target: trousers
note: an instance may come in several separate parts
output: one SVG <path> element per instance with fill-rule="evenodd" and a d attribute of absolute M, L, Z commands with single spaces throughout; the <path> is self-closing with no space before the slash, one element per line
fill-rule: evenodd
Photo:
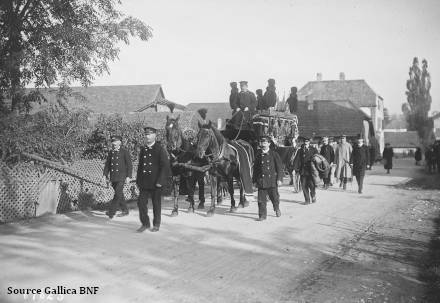
<path fill-rule="evenodd" d="M 360 191 L 361 193 L 363 189 L 363 185 L 365 174 L 365 172 L 359 172 L 355 174 L 353 175 L 355 175 L 358 186 L 359 193 Z"/>
<path fill-rule="evenodd" d="M 114 190 L 114 196 L 110 204 L 109 211 L 109 215 L 112 216 L 115 214 L 119 207 L 120 207 L 123 212 L 128 212 L 128 208 L 124 197 L 123 191 L 124 185 L 124 181 L 118 181 L 116 182 L 112 182 L 112 186 Z"/>
<path fill-rule="evenodd" d="M 148 198 L 151 197 L 153 209 L 153 227 L 160 227 L 161 221 L 161 201 L 162 197 L 160 188 L 155 189 L 144 189 L 140 190 L 140 192 L 137 204 L 138 204 L 140 220 L 143 226 L 150 227 L 150 222 L 148 214 Z"/>
<path fill-rule="evenodd" d="M 278 188 L 276 187 L 272 187 L 270 188 L 259 188 L 258 191 L 258 203 L 259 217 L 262 218 L 266 218 L 267 214 L 267 198 L 268 196 L 273 205 L 273 208 L 275 211 L 279 209 L 279 195 Z"/>
<path fill-rule="evenodd" d="M 205 187 L 204 177 L 204 173 L 198 172 L 194 172 L 189 178 L 188 183 L 189 181 L 188 197 L 191 202 L 194 202 L 194 193 L 196 184 L 198 185 L 199 197 L 199 202 L 204 203 L 205 201 L 204 187 Z"/>
<path fill-rule="evenodd" d="M 311 175 L 302 175 L 301 178 L 301 185 L 305 199 L 305 202 L 309 203 L 310 201 L 310 195 L 312 199 L 315 199 L 316 195 L 316 186 Z"/>

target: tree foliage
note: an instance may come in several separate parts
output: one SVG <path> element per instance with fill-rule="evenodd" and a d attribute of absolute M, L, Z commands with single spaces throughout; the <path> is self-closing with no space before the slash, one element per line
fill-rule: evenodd
<path fill-rule="evenodd" d="M 428 63 L 426 59 L 422 59 L 422 68 L 420 70 L 418 58 L 414 57 L 412 65 L 409 69 L 409 78 L 406 83 L 407 89 L 406 93 L 407 97 L 407 102 L 402 105 L 402 109 L 408 125 L 408 129 L 418 131 L 419 136 L 424 140 L 429 140 L 428 137 L 432 127 L 432 122 L 428 116 L 431 106 L 432 101 L 430 93 L 431 83 L 431 79 L 428 70 Z"/>
<path fill-rule="evenodd" d="M 9 0 L 0 2 L 0 112 L 6 114 L 13 112 L 25 112 L 29 110 L 33 102 L 42 102 L 45 98 L 37 89 L 30 92 L 24 88 L 31 85 L 37 88 L 49 87 L 57 85 L 61 88 L 61 94 L 66 94 L 71 83 L 78 82 L 85 86 L 89 86 L 95 77 L 109 71 L 109 63 L 118 57 L 120 42 L 128 43 L 130 36 L 136 36 L 143 40 L 148 40 L 152 35 L 150 27 L 134 17 L 126 16 L 117 9 L 118 0 Z"/>
<path fill-rule="evenodd" d="M 133 160 L 137 159 L 140 148 L 145 144 L 145 134 L 144 129 L 145 123 L 142 121 L 134 121 L 128 122 L 123 120 L 121 116 L 116 114 L 117 115 L 100 115 L 94 124 L 93 129 L 90 133 L 86 143 L 86 146 L 82 156 L 84 158 L 97 159 L 95 158 L 103 159 L 106 157 L 110 147 L 110 137 L 115 134 L 122 136 L 122 143 L 125 148 L 127 148 L 130 153 Z M 157 137 L 157 140 L 162 143 L 165 143 L 165 135 L 163 130 L 159 130 Z"/>
<path fill-rule="evenodd" d="M 55 104 L 51 104 L 48 108 L 33 115 L 8 116 L 0 121 L 0 160 L 10 164 L 16 163 L 20 161 L 22 152 L 37 154 L 47 159 L 64 162 L 65 161 L 71 161 L 80 158 L 85 147 L 85 143 L 90 133 L 89 129 L 88 112 L 83 110 L 69 111 Z"/>

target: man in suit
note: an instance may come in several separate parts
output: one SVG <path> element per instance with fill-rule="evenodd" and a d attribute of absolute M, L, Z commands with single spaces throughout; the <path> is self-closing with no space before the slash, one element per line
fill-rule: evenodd
<path fill-rule="evenodd" d="M 310 145 L 310 138 L 304 138 L 304 143 L 299 151 L 295 161 L 294 167 L 296 172 L 300 174 L 301 185 L 305 199 L 305 204 L 316 203 L 316 186 L 315 182 L 313 178 L 312 167 L 312 159 L 314 155 L 318 153 L 317 149 Z"/>
<path fill-rule="evenodd" d="M 352 166 L 353 170 L 353 174 L 356 178 L 358 185 L 358 193 L 362 195 L 363 187 L 363 183 L 366 169 L 369 167 L 370 160 L 370 156 L 369 147 L 365 146 L 362 138 L 357 139 L 357 145 L 353 149 L 351 156 L 350 162 L 350 166 Z"/>
<path fill-rule="evenodd" d="M 320 150 L 320 154 L 326 159 L 330 166 L 334 164 L 335 155 L 333 147 L 329 145 L 329 138 L 327 137 L 323 137 L 323 144 Z M 328 189 L 331 179 L 331 169 L 329 169 L 328 174 L 323 178 L 324 184 L 324 189 Z"/>
<path fill-rule="evenodd" d="M 155 232 L 159 231 L 161 220 L 161 210 L 162 188 L 166 184 L 170 171 L 170 166 L 168 156 L 166 151 L 160 143 L 156 142 L 156 129 L 152 127 L 145 127 L 144 129 L 146 137 L 146 145 L 140 149 L 139 162 L 137 172 L 137 184 L 140 190 L 140 194 L 138 199 L 139 215 L 142 226 L 138 230 L 138 232 L 142 232 L 151 227 L 148 213 L 148 197 L 151 197 L 153 208 L 153 227 L 150 231 Z"/>
<path fill-rule="evenodd" d="M 254 163 L 253 182 L 258 187 L 258 201 L 259 217 L 256 221 L 262 221 L 266 220 L 267 214 L 267 196 L 271 201 L 277 217 L 282 216 L 279 207 L 279 197 L 278 188 L 282 183 L 282 179 L 284 173 L 280 157 L 276 152 L 270 149 L 270 138 L 267 136 L 262 136 L 260 140 L 261 149 L 257 155 Z"/>
<path fill-rule="evenodd" d="M 122 147 L 122 137 L 114 134 L 111 138 L 112 148 L 109 152 L 105 164 L 103 174 L 107 182 L 110 182 L 114 190 L 114 197 L 110 204 L 109 210 L 106 213 L 111 220 L 113 218 L 118 208 L 121 208 L 122 212 L 119 216 L 125 216 L 129 214 L 128 208 L 123 193 L 124 184 L 130 181 L 132 174 L 132 163 L 129 151 Z"/>

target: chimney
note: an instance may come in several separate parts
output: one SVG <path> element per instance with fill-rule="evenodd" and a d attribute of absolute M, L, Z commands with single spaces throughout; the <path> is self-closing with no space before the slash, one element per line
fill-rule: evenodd
<path fill-rule="evenodd" d="M 316 80 L 318 81 L 322 81 L 322 73 L 317 73 L 316 76 Z"/>
<path fill-rule="evenodd" d="M 339 80 L 344 81 L 345 81 L 345 73 L 344 72 L 340 72 L 339 76 Z"/>

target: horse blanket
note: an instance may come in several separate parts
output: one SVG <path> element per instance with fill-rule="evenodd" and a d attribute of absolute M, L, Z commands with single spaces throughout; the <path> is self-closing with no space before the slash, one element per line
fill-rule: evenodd
<path fill-rule="evenodd" d="M 232 140 L 227 143 L 236 152 L 239 171 L 239 175 L 241 184 L 242 184 L 245 195 L 253 195 L 252 179 L 253 169 L 254 153 L 251 145 L 243 140 Z"/>

